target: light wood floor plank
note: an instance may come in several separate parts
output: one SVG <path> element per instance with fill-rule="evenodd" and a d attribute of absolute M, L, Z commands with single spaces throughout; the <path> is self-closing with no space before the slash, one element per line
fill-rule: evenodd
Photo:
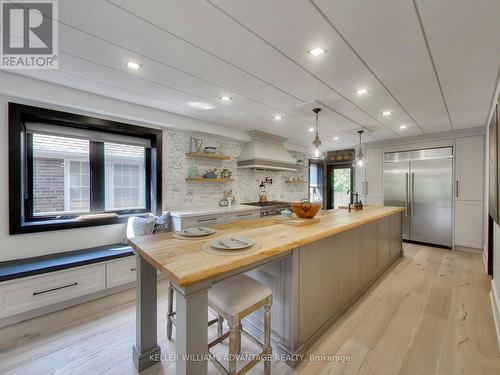
<path fill-rule="evenodd" d="M 417 374 L 476 375 L 500 374 L 500 358 L 489 296 L 490 280 L 485 273 L 481 255 L 451 251 L 412 244 L 404 244 L 404 256 L 341 318 L 323 336 L 307 353 L 349 356 L 350 362 L 309 361 L 309 357 L 294 370 L 281 362 L 273 362 L 272 373 L 276 375 L 312 374 L 413 375 Z M 45 374 L 86 374 L 127 375 L 137 374 L 131 359 L 132 347 L 135 336 L 135 290 L 130 290 L 0 329 L 0 374 L 16 375 Z M 166 302 L 166 282 L 159 282 L 158 341 L 163 353 L 175 353 L 175 329 L 172 343 L 166 339 L 166 322 L 164 318 Z M 175 363 L 164 361 L 141 373 L 147 375 L 175 374 Z M 242 348 L 244 353 L 253 353 L 259 350 L 245 339 Z M 213 348 L 216 353 L 227 353 L 227 342 Z M 260 363 L 249 374 L 261 374 L 264 368 Z M 209 374 L 218 374 L 217 370 L 210 364 Z M 210 327 L 209 337 L 215 336 L 215 327 Z"/>

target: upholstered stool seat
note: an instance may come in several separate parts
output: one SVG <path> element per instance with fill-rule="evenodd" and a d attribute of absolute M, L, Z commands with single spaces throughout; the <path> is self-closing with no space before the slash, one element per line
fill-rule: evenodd
<path fill-rule="evenodd" d="M 227 371 L 219 361 L 214 356 L 210 356 L 211 360 L 220 371 L 225 374 L 244 374 L 259 362 L 262 356 L 264 359 L 264 372 L 266 375 L 270 374 L 270 358 L 272 351 L 270 338 L 271 328 L 271 317 L 272 291 L 266 286 L 250 277 L 243 275 L 238 275 L 215 284 L 208 290 L 208 299 L 209 307 L 213 310 L 221 317 L 227 321 L 229 328 L 229 332 L 222 334 L 222 324 L 223 320 L 219 318 L 218 338 L 209 344 L 209 349 L 223 341 L 229 337 L 229 371 Z M 249 333 L 242 329 L 241 320 L 248 315 L 264 306 L 264 344 Z M 248 363 L 238 372 L 236 370 L 237 360 L 241 347 L 241 333 L 245 334 L 249 339 L 262 348 L 262 352 Z"/>

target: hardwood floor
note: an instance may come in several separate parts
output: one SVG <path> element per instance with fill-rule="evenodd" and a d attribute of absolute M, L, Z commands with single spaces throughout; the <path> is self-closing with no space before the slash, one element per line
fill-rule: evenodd
<path fill-rule="evenodd" d="M 273 374 L 361 374 L 365 375 L 416 374 L 500 374 L 500 359 L 489 297 L 490 279 L 485 275 L 481 255 L 451 251 L 415 245 L 405 244 L 405 256 L 396 264 L 309 350 L 308 354 L 325 355 L 346 355 L 350 361 L 306 360 L 295 371 L 281 362 L 273 363 Z M 136 374 L 131 357 L 135 333 L 135 290 L 130 290 L 21 323 L 0 329 L 0 374 Z M 175 352 L 175 342 L 167 342 L 165 332 L 166 322 L 164 318 L 166 289 L 163 281 L 158 289 L 160 294 L 158 335 L 163 354 Z M 172 374 L 176 372 L 173 362 L 165 361 L 146 370 L 143 374 Z M 257 353 L 258 349 L 244 339 L 243 352 Z M 227 344 L 218 345 L 217 353 L 227 352 Z M 261 374 L 264 367 L 260 364 L 250 373 Z M 217 374 L 216 368 L 209 364 L 210 373 Z M 208 333 L 213 337 L 216 331 L 214 326 Z"/>

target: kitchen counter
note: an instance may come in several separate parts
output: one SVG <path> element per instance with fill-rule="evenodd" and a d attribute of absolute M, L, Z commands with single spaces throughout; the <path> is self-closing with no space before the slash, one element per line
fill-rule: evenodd
<path fill-rule="evenodd" d="M 255 241 L 262 247 L 253 253 L 238 255 L 212 255 L 202 250 L 202 245 L 209 239 L 189 240 L 177 240 L 168 233 L 132 239 L 131 244 L 137 256 L 138 283 L 137 288 L 137 338 L 134 350 L 134 361 L 140 371 L 160 360 L 160 348 L 157 344 L 157 313 L 156 274 L 159 270 L 169 279 L 176 293 L 176 350 L 179 358 L 184 358 L 176 362 L 176 374 L 207 374 L 207 360 L 184 360 L 187 358 L 207 358 L 207 328 L 208 290 L 213 284 L 238 274 L 245 273 L 271 288 L 273 293 L 271 336 L 274 353 L 282 355 L 292 367 L 300 362 L 305 351 L 341 316 L 357 301 L 360 297 L 402 254 L 402 216 L 404 209 L 399 207 L 368 206 L 362 211 L 338 210 L 319 212 L 320 222 L 299 227 L 275 222 L 275 216 L 215 226 L 225 236 L 243 236 Z M 262 338 L 264 324 L 262 311 L 246 317 L 243 326 L 255 336 Z"/>
<path fill-rule="evenodd" d="M 261 249 L 253 253 L 239 256 L 221 256 L 208 254 L 202 250 L 202 244 L 207 240 L 182 240 L 174 239 L 170 233 L 137 238 L 131 240 L 132 246 L 137 253 L 176 284 L 183 287 L 212 278 L 225 272 L 238 268 L 327 237 L 403 211 L 400 207 L 370 206 L 361 211 L 354 211 L 350 213 L 344 210 L 321 211 L 317 216 L 322 220 L 318 223 L 299 227 L 291 225 L 275 223 L 275 217 L 271 217 L 227 224 L 213 227 L 221 231 L 223 236 L 230 235 L 236 235 L 249 238 L 261 245 Z"/>
<path fill-rule="evenodd" d="M 222 207 L 202 208 L 180 209 L 173 209 L 170 211 L 170 215 L 176 217 L 184 218 L 185 217 L 194 217 L 215 214 L 223 214 L 237 212 L 254 211 L 258 211 L 260 207 L 255 207 L 247 205 L 237 204 L 232 206 Z"/>

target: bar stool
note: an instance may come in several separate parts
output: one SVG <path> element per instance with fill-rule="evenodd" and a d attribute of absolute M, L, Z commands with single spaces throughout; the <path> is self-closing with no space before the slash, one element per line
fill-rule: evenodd
<path fill-rule="evenodd" d="M 219 318 L 218 327 L 218 338 L 208 344 L 210 356 L 209 357 L 213 364 L 218 368 L 221 373 L 233 375 L 238 374 L 244 374 L 256 365 L 262 356 L 264 356 L 264 374 L 270 375 L 271 363 L 270 358 L 272 353 L 271 340 L 271 319 L 272 291 L 267 287 L 252 278 L 245 275 L 238 275 L 213 285 L 208 292 L 208 299 L 209 307 L 216 312 L 219 316 L 226 320 L 229 326 L 229 331 L 222 335 L 222 320 Z M 264 307 L 264 344 L 242 328 L 241 321 L 243 318 L 262 307 Z M 241 348 L 241 335 L 242 333 L 262 349 L 261 353 L 248 363 L 238 372 L 236 371 L 238 354 L 240 354 Z M 210 353 L 210 349 L 224 340 L 229 337 L 229 371 Z"/>

